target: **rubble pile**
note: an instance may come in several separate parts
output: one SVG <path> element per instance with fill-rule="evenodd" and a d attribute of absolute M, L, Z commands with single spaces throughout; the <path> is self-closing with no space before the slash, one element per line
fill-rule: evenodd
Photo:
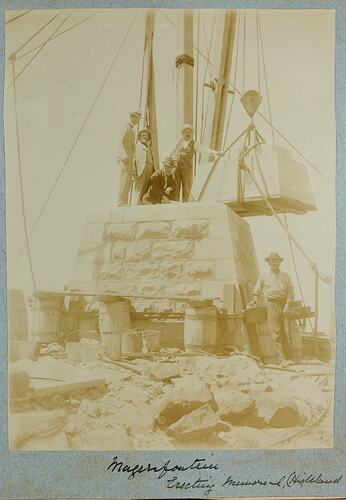
<path fill-rule="evenodd" d="M 305 371 L 278 371 L 259 366 L 250 356 L 237 354 L 224 358 L 209 355 L 178 356 L 153 360 L 137 359 L 130 363 L 135 370 L 102 361 L 85 362 L 74 366 L 67 362 L 46 357 L 37 361 L 23 360 L 13 364 L 31 374 L 46 372 L 51 378 L 67 377 L 88 380 L 105 380 L 105 391 L 100 391 L 96 388 L 64 395 L 62 399 L 56 399 L 56 411 L 65 408 L 65 420 L 59 432 L 63 432 L 67 449 L 79 450 L 152 449 L 167 449 L 217 447 L 226 449 L 257 448 L 285 438 L 294 430 L 302 429 L 317 418 L 325 409 L 328 403 L 326 396 L 317 383 L 307 377 Z"/>

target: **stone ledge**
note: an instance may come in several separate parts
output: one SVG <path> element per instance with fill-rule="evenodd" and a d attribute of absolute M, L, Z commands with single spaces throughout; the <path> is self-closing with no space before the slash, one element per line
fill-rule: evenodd
<path fill-rule="evenodd" d="M 188 257 L 192 256 L 194 247 L 192 241 L 165 241 L 161 242 L 154 242 L 152 250 L 152 259 L 172 259 L 179 258 Z"/>
<path fill-rule="evenodd" d="M 169 235 L 171 228 L 171 223 L 166 221 L 159 222 L 158 220 L 154 222 L 145 222 L 139 223 L 139 226 L 137 234 L 137 240 L 144 239 L 166 239 Z"/>
<path fill-rule="evenodd" d="M 116 241 L 119 240 L 124 240 L 129 241 L 134 240 L 136 235 L 137 229 L 137 224 L 133 223 L 113 223 L 109 225 L 107 232 L 107 236 L 111 239 Z"/>

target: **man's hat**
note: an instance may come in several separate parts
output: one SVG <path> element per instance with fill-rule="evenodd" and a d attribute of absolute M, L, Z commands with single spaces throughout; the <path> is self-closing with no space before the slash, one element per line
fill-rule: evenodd
<path fill-rule="evenodd" d="M 193 133 L 193 130 L 194 132 L 193 126 L 189 124 L 185 124 L 181 129 L 181 133 L 182 135 L 184 131 L 188 129 L 191 129 Z"/>
<path fill-rule="evenodd" d="M 173 168 L 174 167 L 176 166 L 176 161 L 172 156 L 168 156 L 164 161 L 164 165 L 167 165 Z"/>
<path fill-rule="evenodd" d="M 142 116 L 142 114 L 141 110 L 136 110 L 132 111 L 128 114 L 140 117 Z"/>
<path fill-rule="evenodd" d="M 266 262 L 272 261 L 274 260 L 282 262 L 283 260 L 283 259 L 279 254 L 275 252 L 271 252 L 271 254 L 267 257 L 265 259 Z"/>

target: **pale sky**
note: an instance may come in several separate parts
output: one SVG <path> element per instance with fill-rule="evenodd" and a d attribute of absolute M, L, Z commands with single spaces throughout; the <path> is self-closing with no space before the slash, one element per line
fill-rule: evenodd
<path fill-rule="evenodd" d="M 260 13 L 273 123 L 310 161 L 330 179 L 330 186 L 308 167 L 311 182 L 319 211 L 303 216 L 288 215 L 290 228 L 322 273 L 333 273 L 335 240 L 335 206 L 334 184 L 335 162 L 334 55 L 334 10 L 264 10 Z M 58 33 L 97 11 L 96 16 L 48 43 L 17 80 L 17 91 L 24 188 L 29 228 L 35 218 L 78 133 L 88 111 L 136 11 L 132 9 L 78 10 L 73 11 Z M 115 161 L 117 137 L 130 109 L 138 107 L 145 18 L 145 10 L 139 10 L 134 25 L 48 204 L 31 238 L 33 261 L 39 289 L 62 289 L 68 282 L 78 247 L 87 212 L 107 210 L 114 205 L 116 185 L 116 165 Z M 175 58 L 177 54 L 177 29 L 172 25 L 180 23 L 178 10 L 157 11 L 154 46 L 160 160 L 173 148 L 176 138 L 176 123 Z M 20 203 L 14 121 L 13 87 L 4 92 L 7 199 L 8 286 L 30 292 L 32 288 L 28 264 L 25 252 L 17 264 L 16 258 L 24 240 Z M 286 236 L 272 217 L 249 218 L 260 268 L 265 267 L 263 259 L 272 250 L 280 252 L 285 259 L 282 269 L 290 273 L 296 284 Z M 59 10 L 36 10 L 6 25 L 6 57 L 17 49 Z M 254 11 L 247 11 L 244 89 L 258 87 L 256 38 Z M 248 125 L 248 118 L 236 96 L 227 145 Z M 313 305 L 313 276 L 305 260 L 295 251 L 307 304 Z M 329 329 L 332 287 L 320 284 L 321 328 Z M 206 55 L 213 19 L 213 11 L 200 11 L 200 50 Z M 69 11 L 64 11 L 44 30 L 20 51 L 19 55 L 45 41 Z M 240 43 L 236 86 L 243 91 L 243 38 Z M 259 117 L 255 119 L 258 129 L 270 144 L 271 138 L 270 128 Z M 263 70 L 261 74 L 262 113 L 268 116 Z M 35 52 L 16 61 L 16 71 L 20 70 Z M 200 57 L 199 83 L 204 79 L 205 61 Z M 11 73 L 6 71 L 5 90 L 11 81 Z M 201 111 L 202 90 L 199 86 L 199 115 Z M 212 77 L 218 62 L 213 55 Z M 235 71 L 233 63 L 231 82 L 234 83 Z M 276 137 L 277 144 L 290 148 Z M 8 19 L 17 13 L 7 12 Z M 194 41 L 197 46 L 197 28 Z"/>

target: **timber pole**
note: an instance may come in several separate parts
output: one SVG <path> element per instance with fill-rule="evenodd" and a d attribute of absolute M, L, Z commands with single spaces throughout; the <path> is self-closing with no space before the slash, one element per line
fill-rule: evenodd
<path fill-rule="evenodd" d="M 182 19 L 179 23 L 178 32 L 178 55 L 176 58 L 176 64 L 177 100 L 177 127 L 178 135 L 183 124 L 189 124 L 193 125 L 193 70 L 194 66 L 193 51 L 193 11 L 189 10 L 185 10 L 181 12 Z"/>
<path fill-rule="evenodd" d="M 210 145 L 212 149 L 220 150 L 222 147 L 226 109 L 229 92 L 229 85 L 232 61 L 234 42 L 234 37 L 236 26 L 237 14 L 235 10 L 227 10 L 225 14 L 223 37 L 220 55 L 219 72 L 216 85 L 215 94 L 215 104 L 213 121 Z"/>

